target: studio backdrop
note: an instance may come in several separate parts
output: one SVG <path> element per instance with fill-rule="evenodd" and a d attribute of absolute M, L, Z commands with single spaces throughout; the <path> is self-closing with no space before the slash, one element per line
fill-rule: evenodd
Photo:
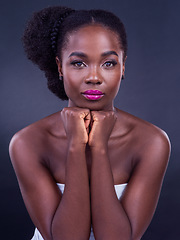
<path fill-rule="evenodd" d="M 33 12 L 49 6 L 62 5 L 78 9 L 84 9 L 99 8 L 112 11 L 124 22 L 128 37 L 128 49 L 125 78 L 121 83 L 121 87 L 114 104 L 119 108 L 154 124 L 166 131 L 171 141 L 172 147 L 171 157 L 163 185 L 157 209 L 153 219 L 142 240 L 180 240 L 179 226 L 180 206 L 180 137 L 180 96 L 180 26 L 180 0 L 138 0 L 134 1 L 128 0 L 93 0 L 89 1 L 83 0 L 67 0 L 19 1 L 8 0 L 0 2 L 0 27 L 1 31 L 0 38 L 0 161 L 0 190 L 1 196 L 0 200 L 1 216 L 1 239 L 12 240 L 30 240 L 33 234 L 34 228 L 24 205 L 8 153 L 8 147 L 10 140 L 15 133 L 26 126 L 50 114 L 58 111 L 67 105 L 66 101 L 61 101 L 47 89 L 45 76 L 39 69 L 26 59 L 22 45 L 21 38 L 26 22 Z"/>

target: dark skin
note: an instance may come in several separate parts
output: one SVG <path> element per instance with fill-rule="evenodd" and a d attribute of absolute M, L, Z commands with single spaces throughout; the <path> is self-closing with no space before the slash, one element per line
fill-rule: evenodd
<path fill-rule="evenodd" d="M 63 76 L 65 89 L 69 98 L 68 107 L 31 125 L 17 133 L 13 138 L 10 145 L 10 153 L 25 203 L 32 220 L 46 240 L 73 239 L 81 240 L 89 239 L 90 227 L 92 222 L 95 239 L 132 240 L 140 240 L 151 220 L 156 207 L 169 157 L 170 145 L 166 134 L 161 130 L 153 125 L 135 117 L 114 107 L 114 99 L 119 89 L 122 76 L 125 70 L 125 62 L 123 58 L 123 51 L 118 40 L 118 36 L 114 32 L 99 25 L 83 27 L 69 35 L 68 42 L 61 54 L 61 60 L 57 55 L 56 60 L 59 74 Z M 88 100 L 81 93 L 90 89 L 101 90 L 104 94 L 100 100 Z M 114 190 L 114 184 L 128 183 L 124 193 L 119 201 Z M 66 183 L 63 199 L 56 183 Z"/>

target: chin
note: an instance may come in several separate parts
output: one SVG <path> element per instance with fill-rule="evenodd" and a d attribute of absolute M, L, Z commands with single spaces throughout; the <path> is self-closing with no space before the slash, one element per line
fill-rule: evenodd
<path fill-rule="evenodd" d="M 112 107 L 108 106 L 110 107 L 102 105 L 102 103 L 98 102 L 91 102 L 93 103 L 79 104 L 78 107 L 83 108 L 89 109 L 91 111 L 99 111 L 112 110 Z"/>
<path fill-rule="evenodd" d="M 110 110 L 109 111 L 113 109 L 113 101 L 102 101 L 105 99 L 95 100 L 91 100 L 93 101 L 82 99 L 78 99 L 77 101 L 73 101 L 72 99 L 70 100 L 69 98 L 69 102 L 68 106 L 71 107 L 77 107 L 81 108 L 88 109 L 91 111 L 106 111 Z"/>

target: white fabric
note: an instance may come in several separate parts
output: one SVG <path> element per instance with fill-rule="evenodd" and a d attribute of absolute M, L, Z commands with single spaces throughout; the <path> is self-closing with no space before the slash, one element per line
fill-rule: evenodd
<path fill-rule="evenodd" d="M 120 198 L 121 197 L 124 190 L 127 185 L 127 183 L 123 184 L 114 185 L 115 191 L 118 198 L 119 200 Z M 36 227 L 33 238 L 30 240 L 44 240 L 37 228 Z M 65 186 L 65 184 L 63 184 L 57 183 L 58 186 L 62 193 L 63 194 Z M 91 227 L 91 232 L 89 240 L 95 240 L 92 228 Z"/>

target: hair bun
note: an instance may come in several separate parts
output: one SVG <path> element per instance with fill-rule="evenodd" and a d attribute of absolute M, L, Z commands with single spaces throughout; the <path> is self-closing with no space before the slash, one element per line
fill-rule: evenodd
<path fill-rule="evenodd" d="M 34 63 L 38 65 L 41 70 L 48 70 L 48 68 L 56 67 L 56 64 L 52 45 L 56 47 L 56 39 L 57 33 L 56 33 L 59 29 L 60 23 L 57 22 L 66 15 L 75 10 L 65 7 L 57 6 L 55 7 L 49 7 L 42 10 L 34 13 L 31 18 L 28 22 L 26 27 L 22 38 L 24 49 L 27 55 L 28 59 L 29 59 Z M 55 31 L 52 31 L 53 28 L 56 23 L 56 26 Z M 54 60 L 54 66 L 52 66 L 52 57 Z M 52 40 L 52 37 L 56 37 L 54 38 Z"/>

